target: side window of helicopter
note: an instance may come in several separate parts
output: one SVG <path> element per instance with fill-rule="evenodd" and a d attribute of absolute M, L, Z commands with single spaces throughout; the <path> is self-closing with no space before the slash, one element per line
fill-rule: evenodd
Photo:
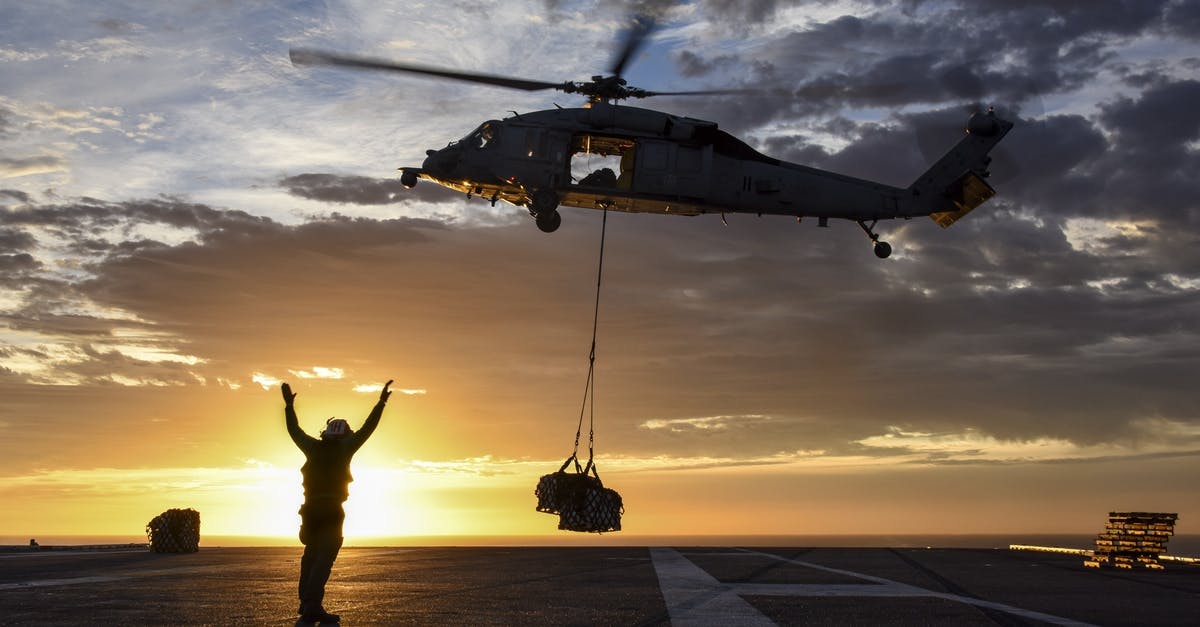
<path fill-rule="evenodd" d="M 544 157 L 542 147 L 543 132 L 539 129 L 530 128 L 526 130 L 525 137 L 525 155 L 530 158 L 537 158 Z"/>

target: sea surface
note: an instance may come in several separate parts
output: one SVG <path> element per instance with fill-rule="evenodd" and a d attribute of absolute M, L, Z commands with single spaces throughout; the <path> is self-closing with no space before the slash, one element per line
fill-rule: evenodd
<path fill-rule="evenodd" d="M 1080 549 L 1094 549 L 1096 534 L 985 534 L 827 535 L 626 535 L 621 533 L 581 534 L 563 532 L 557 535 L 502 536 L 414 536 L 363 538 L 348 537 L 345 546 L 393 546 L 402 547 L 425 546 L 677 546 L 802 547 L 980 548 L 1005 548 L 1013 544 Z M 89 546 L 147 543 L 146 537 L 141 535 L 64 535 L 31 537 L 0 536 L 0 546 L 28 546 L 32 538 L 44 547 Z M 200 547 L 299 546 L 298 538 L 290 537 L 246 536 L 206 536 L 202 534 Z M 1200 535 L 1175 535 L 1167 543 L 1168 555 L 1200 558 Z"/>

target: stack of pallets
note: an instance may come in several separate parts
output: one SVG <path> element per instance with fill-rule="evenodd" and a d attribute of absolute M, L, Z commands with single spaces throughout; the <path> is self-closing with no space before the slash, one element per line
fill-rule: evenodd
<path fill-rule="evenodd" d="M 1164 569 L 1158 557 L 1166 552 L 1167 541 L 1174 533 L 1174 526 L 1179 514 L 1172 513 L 1125 512 L 1111 512 L 1104 533 L 1097 535 L 1095 548 L 1092 557 L 1084 561 L 1084 566 L 1097 568 L 1104 567 L 1127 569 L 1139 568 L 1152 569 Z"/>

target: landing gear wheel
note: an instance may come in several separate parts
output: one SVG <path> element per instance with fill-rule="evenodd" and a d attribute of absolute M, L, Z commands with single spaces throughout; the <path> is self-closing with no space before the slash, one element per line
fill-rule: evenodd
<path fill-rule="evenodd" d="M 538 189 L 531 193 L 529 199 L 529 211 L 536 216 L 550 213 L 556 210 L 559 204 L 559 199 L 557 194 L 551 189 Z"/>
<path fill-rule="evenodd" d="M 892 252 L 892 247 L 886 242 L 879 240 L 879 235 L 872 230 L 878 220 L 874 220 L 868 225 L 865 220 L 861 220 L 857 222 L 874 244 L 873 246 L 874 254 L 881 259 L 885 259 L 889 257 Z"/>
<path fill-rule="evenodd" d="M 550 189 L 537 189 L 530 194 L 528 207 L 529 211 L 534 218 L 539 229 L 544 232 L 549 233 L 558 229 L 561 224 L 561 216 L 557 210 L 559 199 L 557 193 Z"/>
<path fill-rule="evenodd" d="M 535 217 L 535 221 L 537 226 L 542 232 L 549 233 L 556 231 L 560 227 L 562 220 L 561 215 L 558 211 L 554 210 L 547 214 L 540 214 Z"/>

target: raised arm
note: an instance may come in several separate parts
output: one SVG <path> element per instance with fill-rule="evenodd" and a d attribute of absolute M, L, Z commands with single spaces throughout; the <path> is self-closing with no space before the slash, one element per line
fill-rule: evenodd
<path fill-rule="evenodd" d="M 387 401 L 392 393 L 389 388 L 393 381 L 388 379 L 382 390 L 378 401 L 360 429 L 352 434 L 350 445 L 355 450 L 363 445 L 365 442 L 376 429 L 380 420 Z"/>
<path fill-rule="evenodd" d="M 294 443 L 303 450 L 307 444 L 315 439 L 303 432 L 298 423 L 298 418 L 294 409 L 294 400 L 297 394 L 293 393 L 288 383 L 284 382 L 281 387 L 281 391 L 285 404 L 285 421 L 287 430 Z"/>

